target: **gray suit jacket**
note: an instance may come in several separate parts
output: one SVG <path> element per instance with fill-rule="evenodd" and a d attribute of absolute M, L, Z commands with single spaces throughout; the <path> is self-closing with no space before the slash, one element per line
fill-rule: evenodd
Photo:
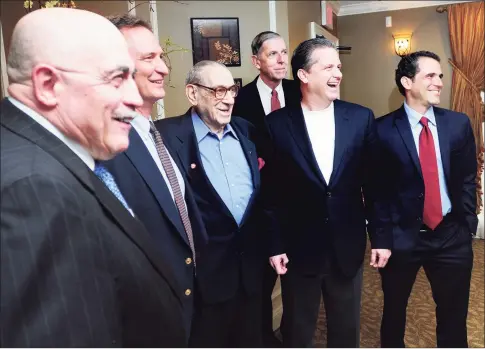
<path fill-rule="evenodd" d="M 153 247 L 153 241 L 141 224 L 129 214 L 91 170 L 62 142 L 6 100 L 1 103 L 1 248 L 1 324 L 0 343 L 2 347 L 105 347 L 114 346 L 143 347 L 179 347 L 187 345 L 183 321 L 179 287 L 163 258 Z"/>

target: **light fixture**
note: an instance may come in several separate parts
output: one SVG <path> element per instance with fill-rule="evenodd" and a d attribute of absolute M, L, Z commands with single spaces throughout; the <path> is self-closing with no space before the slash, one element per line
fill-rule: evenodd
<path fill-rule="evenodd" d="M 402 57 L 410 53 L 411 51 L 411 40 L 412 34 L 399 34 L 397 35 L 393 35 L 394 41 L 394 45 L 395 51 L 398 56 Z"/>

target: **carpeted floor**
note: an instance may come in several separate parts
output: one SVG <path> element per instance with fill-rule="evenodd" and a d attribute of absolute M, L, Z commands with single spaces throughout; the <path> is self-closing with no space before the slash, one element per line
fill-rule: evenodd
<path fill-rule="evenodd" d="M 436 347 L 435 330 L 436 325 L 435 314 L 435 306 L 428 281 L 422 268 L 416 280 L 408 305 L 406 336 L 405 341 L 407 347 Z M 361 318 L 361 337 L 360 346 L 369 348 L 380 346 L 379 337 L 379 332 L 383 303 L 383 297 L 379 273 L 365 263 Z M 470 347 L 484 348 L 484 272 L 484 240 L 474 240 L 473 244 L 474 250 L 474 267 L 472 276 L 468 320 L 468 339 Z M 323 305 L 322 305 L 315 335 L 315 347 L 326 347 L 326 323 Z M 365 256 L 368 262 L 369 256 Z"/>

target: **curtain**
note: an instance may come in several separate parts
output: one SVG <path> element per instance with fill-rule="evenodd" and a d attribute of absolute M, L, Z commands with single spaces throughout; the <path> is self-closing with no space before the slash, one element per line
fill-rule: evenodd
<path fill-rule="evenodd" d="M 480 91 L 484 89 L 484 2 L 474 2 L 450 5 L 448 9 L 448 20 L 452 57 L 449 61 L 453 68 L 451 99 L 451 109 L 456 111 L 465 113 L 470 119 L 477 146 L 477 160 L 478 164 L 477 183 L 477 213 L 480 213 L 482 205 L 482 178 L 484 155 L 484 142 L 482 129 L 483 115 L 481 103 Z"/>

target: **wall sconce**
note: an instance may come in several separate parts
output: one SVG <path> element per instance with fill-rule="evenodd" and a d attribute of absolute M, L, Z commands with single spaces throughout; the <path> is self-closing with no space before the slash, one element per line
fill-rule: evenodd
<path fill-rule="evenodd" d="M 398 56 L 402 57 L 410 53 L 411 51 L 411 40 L 412 34 L 400 34 L 398 35 L 393 35 L 395 52 Z"/>

